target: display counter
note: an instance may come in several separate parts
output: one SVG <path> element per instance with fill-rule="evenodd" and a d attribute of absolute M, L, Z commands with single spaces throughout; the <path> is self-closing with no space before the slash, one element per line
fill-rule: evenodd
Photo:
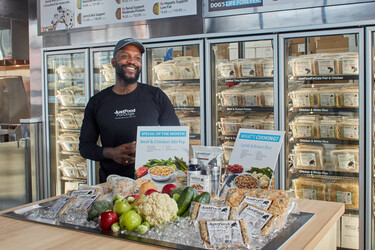
<path fill-rule="evenodd" d="M 87 249 L 91 248 L 98 249 L 141 249 L 145 247 L 148 249 L 162 249 L 165 247 L 147 244 L 122 238 L 118 238 L 78 231 L 73 225 L 71 229 L 63 228 L 17 219 L 0 216 L 0 224 L 2 225 L 0 229 L 0 244 L 3 249 L 20 249 L 26 247 L 30 249 L 49 249 L 58 248 Z M 279 249 L 336 249 L 337 229 L 337 223 L 345 211 L 344 204 L 340 203 L 318 201 L 306 200 L 298 200 L 299 208 L 301 212 L 310 213 L 315 214 L 287 240 L 283 244 Z M 24 207 L 30 206 L 31 204 L 25 205 L 0 212 L 0 215 L 2 215 Z M 55 199 L 55 197 L 34 203 L 36 204 Z"/>

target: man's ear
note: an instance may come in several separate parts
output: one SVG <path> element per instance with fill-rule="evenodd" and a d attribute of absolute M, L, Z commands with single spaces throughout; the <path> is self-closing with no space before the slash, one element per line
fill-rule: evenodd
<path fill-rule="evenodd" d="M 113 57 L 111 61 L 112 67 L 115 67 L 116 63 L 116 59 L 114 58 Z"/>

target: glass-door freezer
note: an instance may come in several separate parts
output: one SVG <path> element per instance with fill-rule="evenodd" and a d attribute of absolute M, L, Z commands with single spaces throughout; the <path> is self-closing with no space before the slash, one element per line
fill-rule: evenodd
<path fill-rule="evenodd" d="M 49 184 L 52 196 L 62 194 L 69 190 L 77 189 L 79 185 L 87 184 L 89 175 L 86 160 L 80 156 L 78 147 L 80 130 L 83 118 L 84 109 L 88 99 L 88 50 L 84 49 L 80 50 L 50 51 L 44 53 L 45 89 L 44 94 L 45 107 L 44 114 L 46 124 L 45 133 L 46 131 L 47 164 L 49 172 Z"/>
<path fill-rule="evenodd" d="M 340 30 L 280 35 L 280 57 L 284 62 L 279 72 L 283 72 L 280 82 L 280 87 L 284 92 L 282 96 L 284 104 L 280 115 L 282 118 L 281 129 L 286 131 L 286 141 L 284 151 L 282 155 L 285 166 L 285 189 L 293 189 L 297 198 L 339 202 L 345 203 L 345 213 L 341 220 L 338 247 L 358 249 L 360 240 L 359 229 L 363 214 L 364 170 L 364 97 L 363 36 L 363 30 Z"/>
<path fill-rule="evenodd" d="M 278 118 L 276 110 L 278 109 L 278 102 L 277 95 L 278 91 L 276 58 L 277 54 L 277 49 L 276 36 L 269 36 L 240 37 L 227 39 L 213 39 L 207 40 L 206 47 L 207 69 L 207 113 L 212 115 L 207 120 L 207 125 L 209 129 L 207 136 L 207 142 L 214 146 L 221 146 L 223 150 L 225 165 L 228 164 L 235 140 L 238 132 L 240 128 L 244 128 L 270 130 L 278 130 Z M 258 166 L 243 166 L 245 168 L 256 167 Z M 225 171 L 224 167 L 221 171 Z"/>
<path fill-rule="evenodd" d="M 203 66 L 201 62 L 203 62 L 203 40 L 197 41 L 188 41 L 168 43 L 149 44 L 145 44 L 146 50 L 146 65 L 143 66 L 143 78 L 147 84 L 159 87 L 163 90 L 170 99 L 175 109 L 177 115 L 182 126 L 189 126 L 190 130 L 190 145 L 205 145 L 204 110 L 204 81 Z"/>

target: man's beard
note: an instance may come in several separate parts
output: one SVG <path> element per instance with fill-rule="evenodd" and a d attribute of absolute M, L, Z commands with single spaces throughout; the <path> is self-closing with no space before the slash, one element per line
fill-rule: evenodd
<path fill-rule="evenodd" d="M 131 84 L 136 83 L 138 79 L 141 72 L 141 70 L 137 66 L 136 69 L 137 69 L 136 72 L 133 77 L 131 77 L 127 76 L 125 71 L 124 68 L 129 65 L 120 65 L 116 64 L 115 68 L 116 70 L 116 74 L 119 78 L 123 80 L 123 82 L 127 84 Z M 130 65 L 133 66 L 135 65 Z"/>

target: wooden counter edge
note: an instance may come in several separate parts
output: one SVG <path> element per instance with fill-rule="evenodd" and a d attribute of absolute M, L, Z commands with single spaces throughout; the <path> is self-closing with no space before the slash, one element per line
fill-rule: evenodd
<path fill-rule="evenodd" d="M 314 217 L 312 218 L 302 227 L 287 241 L 279 249 L 314 249 L 323 238 L 333 226 L 336 226 L 336 224 L 344 213 L 345 211 L 345 204 L 341 203 L 324 201 L 298 199 L 299 211 L 303 212 L 314 213 Z"/>

